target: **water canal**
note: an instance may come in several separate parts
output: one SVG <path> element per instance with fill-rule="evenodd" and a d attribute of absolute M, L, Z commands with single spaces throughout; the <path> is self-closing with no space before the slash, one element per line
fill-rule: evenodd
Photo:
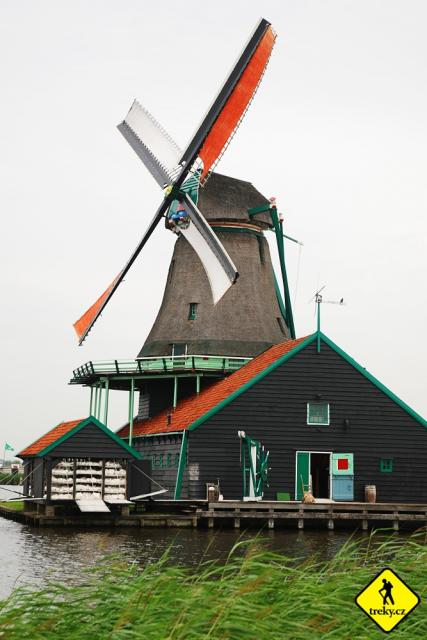
<path fill-rule="evenodd" d="M 119 553 L 129 561 L 143 565 L 160 557 L 169 549 L 169 562 L 192 567 L 204 560 L 224 560 L 238 540 L 248 540 L 258 535 L 269 549 L 297 558 L 305 559 L 314 555 L 326 559 L 333 557 L 351 535 L 352 531 L 339 531 L 283 529 L 257 531 L 253 529 L 245 532 L 232 529 L 207 529 L 127 528 L 105 529 L 49 528 L 32 527 L 0 517 L 0 598 L 6 597 L 16 585 L 29 584 L 39 587 L 50 580 L 77 581 L 85 570 L 97 564 L 103 557 Z"/>

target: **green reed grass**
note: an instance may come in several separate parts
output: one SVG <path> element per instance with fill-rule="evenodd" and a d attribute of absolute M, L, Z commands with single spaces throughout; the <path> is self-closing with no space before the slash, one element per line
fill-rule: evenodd
<path fill-rule="evenodd" d="M 18 501 L 8 501 L 0 502 L 0 506 L 4 507 L 11 510 L 18 511 L 22 511 L 24 508 L 24 501 L 16 500 Z"/>
<path fill-rule="evenodd" d="M 391 566 L 423 599 L 427 597 L 427 542 L 425 533 L 419 533 L 404 541 L 396 535 L 378 542 L 375 535 L 361 540 L 351 539 L 331 560 L 323 561 L 313 558 L 299 561 L 264 549 L 261 541 L 237 543 L 225 563 L 203 562 L 194 570 L 171 565 L 172 548 L 158 561 L 148 564 L 143 568 L 119 558 L 107 558 L 93 570 L 86 573 L 80 585 L 50 584 L 38 593 L 22 587 L 0 604 L 0 638 L 11 640 L 76 640 L 110 640 L 272 639 L 313 640 L 317 639 L 360 640 L 382 638 L 383 634 L 354 604 L 355 595 L 385 566 Z M 427 638 L 427 614 L 423 602 L 393 633 L 393 637 L 411 640 Z"/>

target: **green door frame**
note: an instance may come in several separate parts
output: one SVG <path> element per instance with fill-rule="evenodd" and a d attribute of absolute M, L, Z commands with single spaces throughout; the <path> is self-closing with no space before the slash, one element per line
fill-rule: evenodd
<path fill-rule="evenodd" d="M 329 469 L 329 499 L 332 499 L 332 457 L 333 453 L 330 451 L 301 450 L 297 450 L 295 457 L 295 500 L 300 501 L 302 498 L 301 473 L 299 472 L 298 463 L 299 455 L 304 455 L 308 457 L 304 459 L 308 462 L 307 467 L 307 473 L 308 475 L 307 480 L 307 485 L 309 485 L 311 462 L 311 454 L 329 454 L 330 458 Z M 303 482 L 305 479 L 303 476 Z M 306 484 L 304 481 L 304 485 Z"/>

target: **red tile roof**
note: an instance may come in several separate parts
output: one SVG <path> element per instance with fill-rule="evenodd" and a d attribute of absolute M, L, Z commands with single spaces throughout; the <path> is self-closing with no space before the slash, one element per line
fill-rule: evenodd
<path fill-rule="evenodd" d="M 167 409 L 152 418 L 141 421 L 135 420 L 133 427 L 133 436 L 140 436 L 161 433 L 167 433 L 185 430 L 189 426 L 247 383 L 281 357 L 289 353 L 298 345 L 304 341 L 306 337 L 294 340 L 290 340 L 273 346 L 255 358 L 228 377 L 223 379 L 204 390 L 198 395 L 194 395 L 181 401 L 175 410 Z M 129 425 L 127 424 L 117 432 L 118 437 L 126 438 L 129 434 Z M 168 414 L 172 415 L 172 422 L 168 425 Z"/>
<path fill-rule="evenodd" d="M 85 419 L 81 417 L 81 419 L 64 422 L 62 422 L 49 431 L 30 445 L 17 454 L 18 457 L 30 456 L 35 455 L 70 431 Z"/>

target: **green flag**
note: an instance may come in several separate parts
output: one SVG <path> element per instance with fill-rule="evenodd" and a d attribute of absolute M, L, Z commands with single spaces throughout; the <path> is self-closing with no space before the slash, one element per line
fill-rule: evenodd
<path fill-rule="evenodd" d="M 5 451 L 14 451 L 14 449 L 10 444 L 6 443 L 5 444 Z"/>

